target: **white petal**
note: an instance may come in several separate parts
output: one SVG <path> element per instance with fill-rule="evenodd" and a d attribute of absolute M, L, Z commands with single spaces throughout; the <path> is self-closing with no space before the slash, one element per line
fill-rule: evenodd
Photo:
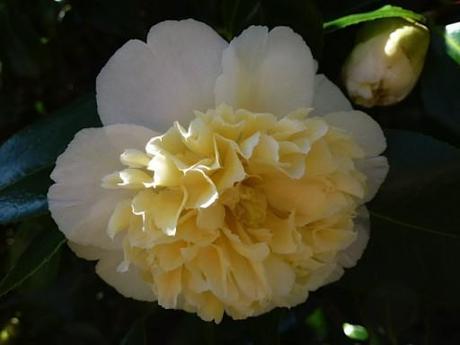
<path fill-rule="evenodd" d="M 332 283 L 340 279 L 345 272 L 344 268 L 350 268 L 356 265 L 357 262 L 362 256 L 369 240 L 369 231 L 370 227 L 369 216 L 367 209 L 364 206 L 358 209 L 358 215 L 355 219 L 355 230 L 357 234 L 356 240 L 349 246 L 337 254 L 337 263 L 330 267 L 333 268 L 322 283 L 321 286 Z"/>
<path fill-rule="evenodd" d="M 312 115 L 319 116 L 327 114 L 332 112 L 345 111 L 349 111 L 353 110 L 352 105 L 338 87 L 333 83 L 323 74 L 319 74 L 315 76 L 315 85 L 313 103 L 312 107 L 313 107 Z"/>
<path fill-rule="evenodd" d="M 362 148 L 367 156 L 373 157 L 378 155 L 384 151 L 386 147 L 386 140 L 383 132 L 378 123 L 365 113 L 360 111 L 346 111 L 342 112 L 337 112 L 328 114 L 324 116 L 328 123 L 344 130 L 350 134 Z"/>
<path fill-rule="evenodd" d="M 348 268 L 355 266 L 357 262 L 361 257 L 366 247 L 369 240 L 369 231 L 370 225 L 369 218 L 369 214 L 366 208 L 364 206 L 360 208 L 359 207 L 357 216 L 354 220 L 355 226 L 355 230 L 357 234 L 356 240 L 349 246 L 338 254 L 338 263 L 342 265 L 343 267 Z"/>
<path fill-rule="evenodd" d="M 125 296 L 144 301 L 151 301 L 155 300 L 155 297 L 150 286 L 144 281 L 143 281 L 134 265 L 130 265 L 127 271 L 119 272 L 118 268 L 124 259 L 123 250 L 112 251 L 106 250 L 97 247 L 80 245 L 70 241 L 67 243 L 74 253 L 79 257 L 88 260 L 100 260 L 96 266 L 96 272 L 104 281 L 115 288 L 120 293 Z"/>
<path fill-rule="evenodd" d="M 310 50 L 301 37 L 288 28 L 284 27 L 275 27 L 270 33 L 266 27 L 252 26 L 246 30 L 239 36 L 231 41 L 230 45 L 224 52 L 222 64 L 223 70 L 216 83 L 216 104 L 226 103 L 236 108 L 242 108 L 257 112 L 268 112 L 278 115 L 285 115 L 299 108 L 311 106 L 313 97 L 314 69 L 314 62 Z"/>
<path fill-rule="evenodd" d="M 181 121 L 185 126 L 192 119 L 194 110 L 204 111 L 214 106 L 214 86 L 216 78 L 221 72 L 221 62 L 222 52 L 227 44 L 218 34 L 205 24 L 190 19 L 181 21 L 164 21 L 152 27 L 148 35 L 147 44 L 138 40 L 129 41 L 116 52 L 101 71 L 96 82 L 98 109 L 103 124 L 128 123 L 142 125 L 163 132 L 172 125 L 174 121 Z"/>
<path fill-rule="evenodd" d="M 88 245 L 81 245 L 71 241 L 68 241 L 67 243 L 69 247 L 78 257 L 83 259 L 92 261 L 97 260 L 101 257 L 103 256 L 106 251 L 106 250 L 101 249 L 101 248 Z"/>
<path fill-rule="evenodd" d="M 101 179 L 107 175 L 123 168 L 120 162 L 120 156 L 126 148 L 142 149 L 151 137 L 157 134 L 147 128 L 131 125 L 113 125 L 108 127 L 85 129 L 80 131 L 70 143 L 65 152 L 57 159 L 56 166 L 50 177 L 57 183 L 52 185 L 48 193 L 49 208 L 52 216 L 59 228 L 68 239 L 82 245 L 88 245 L 108 249 L 120 247 L 120 243 L 109 238 L 106 232 L 109 219 L 118 202 L 131 195 L 134 191 L 124 190 L 108 190 L 101 187 Z"/>
<path fill-rule="evenodd" d="M 155 297 L 152 289 L 150 285 L 142 279 L 139 272 L 134 265 L 130 265 L 128 271 L 119 272 L 117 269 L 123 261 L 123 251 L 107 251 L 101 258 L 96 266 L 96 273 L 107 283 L 113 287 L 121 294 L 126 297 L 128 297 L 143 301 L 154 301 Z"/>
<path fill-rule="evenodd" d="M 367 189 L 365 197 L 363 201 L 367 202 L 373 199 L 381 185 L 384 181 L 387 175 L 389 170 L 389 166 L 388 162 L 386 158 L 381 156 L 373 157 L 356 161 L 356 165 L 357 169 L 366 175 L 367 179 Z"/>

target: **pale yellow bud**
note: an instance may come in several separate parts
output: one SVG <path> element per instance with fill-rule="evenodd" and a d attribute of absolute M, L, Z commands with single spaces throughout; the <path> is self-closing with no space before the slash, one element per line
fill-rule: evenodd
<path fill-rule="evenodd" d="M 357 44 L 349 56 L 343 67 L 343 80 L 348 93 L 353 102 L 365 107 L 392 105 L 404 99 L 411 91 L 415 85 L 421 72 L 429 42 L 429 33 L 427 28 L 421 24 L 409 22 L 398 18 L 392 18 L 371 22 L 365 25 L 358 34 Z"/>

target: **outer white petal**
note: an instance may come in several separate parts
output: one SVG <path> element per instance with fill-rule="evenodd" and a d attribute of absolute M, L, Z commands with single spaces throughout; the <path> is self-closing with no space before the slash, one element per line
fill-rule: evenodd
<path fill-rule="evenodd" d="M 363 202 L 367 202 L 374 198 L 381 185 L 384 181 L 387 175 L 389 170 L 389 166 L 388 162 L 386 158 L 382 156 L 378 156 L 364 159 L 356 161 L 356 168 L 367 176 L 367 192 L 363 201 Z"/>
<path fill-rule="evenodd" d="M 141 278 L 141 275 L 134 265 L 130 265 L 128 271 L 119 272 L 117 269 L 119 265 L 123 262 L 123 251 L 106 251 L 96 266 L 96 273 L 107 283 L 116 289 L 121 294 L 126 297 L 128 297 L 143 301 L 155 301 L 155 296 L 151 286 Z"/>
<path fill-rule="evenodd" d="M 82 245 L 89 245 L 107 249 L 120 247 L 120 243 L 109 238 L 106 233 L 108 221 L 117 203 L 124 198 L 128 197 L 132 191 L 120 190 L 106 190 L 101 187 L 101 179 L 107 175 L 121 169 L 120 154 L 127 148 L 142 149 L 151 137 L 157 134 L 147 128 L 131 125 L 113 125 L 105 127 L 85 129 L 79 132 L 71 142 L 64 153 L 57 159 L 56 166 L 50 177 L 57 183 L 53 184 L 48 193 L 49 208 L 52 216 L 59 228 L 68 239 Z"/>
<path fill-rule="evenodd" d="M 257 112 L 268 112 L 280 115 L 284 115 L 301 107 L 308 107 L 312 104 L 315 68 L 313 59 L 310 50 L 301 37 L 290 29 L 285 27 L 275 27 L 270 33 L 266 27 L 251 26 L 239 36 L 231 41 L 230 45 L 224 52 L 222 63 L 223 71 L 215 84 L 216 104 L 226 103 L 236 108 L 243 108 Z"/>
<path fill-rule="evenodd" d="M 315 78 L 314 94 L 312 107 L 313 107 L 312 115 L 319 116 L 334 112 L 345 111 L 349 111 L 354 110 L 350 102 L 337 86 L 329 80 L 326 76 L 322 74 L 317 74 Z"/>
<path fill-rule="evenodd" d="M 343 112 L 337 112 L 328 114 L 324 116 L 328 123 L 344 130 L 353 136 L 353 137 L 362 148 L 367 156 L 373 157 L 378 155 L 384 151 L 386 147 L 386 140 L 379 124 L 368 115 L 360 111 L 348 111 Z"/>
<path fill-rule="evenodd" d="M 358 209 L 357 217 L 354 219 L 355 225 L 355 230 L 357 233 L 357 237 L 355 241 L 348 247 L 342 251 L 338 255 L 338 263 L 344 267 L 349 268 L 355 266 L 357 262 L 361 257 L 366 247 L 369 240 L 369 228 L 370 230 L 369 214 L 365 206 L 363 206 Z"/>
<path fill-rule="evenodd" d="M 334 270 L 329 275 L 323 285 L 332 283 L 340 279 L 344 273 L 344 268 L 350 268 L 356 265 L 356 264 L 363 254 L 369 240 L 369 232 L 370 226 L 368 210 L 363 206 L 358 209 L 358 214 L 354 221 L 355 223 L 355 230 L 357 233 L 356 239 L 350 246 L 338 253 L 337 258 L 337 264 Z"/>
<path fill-rule="evenodd" d="M 101 249 L 101 248 L 88 245 L 81 245 L 71 241 L 68 241 L 67 243 L 70 249 L 80 258 L 91 261 L 97 260 L 102 257 L 106 250 Z"/>
<path fill-rule="evenodd" d="M 142 125 L 160 131 L 167 130 L 176 120 L 187 124 L 193 116 L 193 110 L 204 111 L 214 106 L 214 88 L 215 80 L 221 72 L 222 51 L 228 44 L 207 25 L 193 20 L 165 21 L 152 27 L 148 35 L 147 44 L 138 40 L 130 40 L 116 52 L 101 71 L 96 81 L 98 110 L 103 124 L 128 123 Z"/>

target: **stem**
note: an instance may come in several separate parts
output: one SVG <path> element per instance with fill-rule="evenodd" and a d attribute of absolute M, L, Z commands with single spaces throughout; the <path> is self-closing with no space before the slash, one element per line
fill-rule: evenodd
<path fill-rule="evenodd" d="M 373 211 L 368 210 L 370 211 L 368 212 L 373 216 L 382 220 L 402 226 L 415 230 L 417 230 L 434 235 L 441 236 L 458 240 L 460 240 L 460 235 L 449 233 L 443 232 L 425 227 L 408 223 L 394 219 L 390 217 L 382 215 Z"/>

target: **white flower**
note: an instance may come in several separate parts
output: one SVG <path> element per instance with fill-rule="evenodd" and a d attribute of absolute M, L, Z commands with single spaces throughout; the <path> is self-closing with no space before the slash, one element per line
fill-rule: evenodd
<path fill-rule="evenodd" d="M 133 39 L 119 49 L 103 69 L 97 79 L 98 110 L 104 127 L 81 130 L 58 159 L 51 178 L 56 182 L 49 191 L 49 207 L 53 217 L 76 254 L 88 260 L 98 260 L 96 272 L 123 295 L 141 300 L 156 301 L 162 306 L 196 312 L 202 319 L 220 322 L 224 312 L 236 319 L 260 314 L 278 306 L 290 307 L 305 301 L 309 292 L 340 277 L 344 267 L 352 267 L 362 254 L 368 239 L 368 217 L 363 203 L 374 197 L 388 170 L 387 160 L 379 155 L 385 148 L 385 140 L 379 125 L 364 113 L 353 110 L 344 96 L 324 75 L 315 75 L 315 62 L 301 37 L 288 28 L 278 27 L 269 32 L 266 27 L 250 27 L 228 44 L 206 25 L 192 20 L 163 22 L 151 28 L 146 43 Z"/>
<path fill-rule="evenodd" d="M 391 18 L 374 21 L 367 24 L 360 30 L 358 43 L 349 56 L 343 67 L 343 79 L 350 98 L 357 104 L 367 107 L 391 105 L 401 101 L 409 94 L 415 85 L 422 70 L 429 42 L 429 33 L 426 27 L 417 23 L 413 23 L 397 18 Z"/>

